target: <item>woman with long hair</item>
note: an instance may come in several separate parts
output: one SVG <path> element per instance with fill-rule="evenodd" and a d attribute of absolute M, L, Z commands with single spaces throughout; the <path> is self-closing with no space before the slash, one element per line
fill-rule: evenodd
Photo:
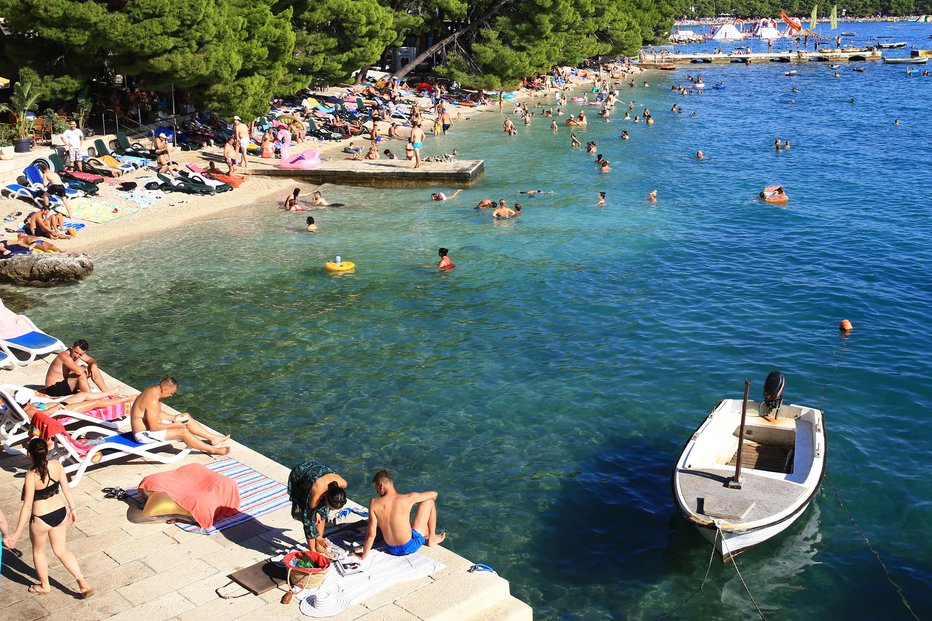
<path fill-rule="evenodd" d="M 82 598 L 91 597 L 92 590 L 85 580 L 75 557 L 66 547 L 68 524 L 76 521 L 75 500 L 68 483 L 68 479 L 63 467 L 57 460 L 48 461 L 48 443 L 40 438 L 34 438 L 27 444 L 27 452 L 32 461 L 32 468 L 26 473 L 22 499 L 24 503 L 17 526 L 6 542 L 9 548 L 14 548 L 28 520 L 30 536 L 33 546 L 33 557 L 39 584 L 33 584 L 28 589 L 30 593 L 46 594 L 51 591 L 48 573 L 47 544 L 51 543 L 52 550 L 66 569 L 76 578 Z"/>

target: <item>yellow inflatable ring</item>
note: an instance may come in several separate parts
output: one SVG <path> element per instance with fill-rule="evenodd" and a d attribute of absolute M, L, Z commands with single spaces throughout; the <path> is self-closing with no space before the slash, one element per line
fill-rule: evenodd
<path fill-rule="evenodd" d="M 147 502 L 143 511 L 144 515 L 149 516 L 177 515 L 186 516 L 191 516 L 190 512 L 179 505 L 167 494 L 163 492 L 156 492 L 150 494 Z"/>
<path fill-rule="evenodd" d="M 351 271 L 355 269 L 355 263 L 348 261 L 343 261 L 340 263 L 336 263 L 332 261 L 329 261 L 324 264 L 325 269 L 329 271 L 336 272 L 344 272 Z"/>

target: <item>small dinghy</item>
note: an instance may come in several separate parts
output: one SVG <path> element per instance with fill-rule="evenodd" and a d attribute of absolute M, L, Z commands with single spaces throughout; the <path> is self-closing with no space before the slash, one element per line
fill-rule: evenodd
<path fill-rule="evenodd" d="M 787 76 L 795 76 L 799 73 L 795 70 L 787 70 L 789 71 L 785 71 L 784 75 Z"/>
<path fill-rule="evenodd" d="M 892 43 L 878 43 L 877 46 L 880 49 L 897 49 L 906 47 L 907 43 L 905 42 L 896 42 Z"/>
<path fill-rule="evenodd" d="M 747 401 L 750 382 L 745 382 L 744 399 L 727 399 L 722 401 L 691 436 L 681 454 L 673 472 L 673 495 L 679 511 L 713 544 L 725 563 L 740 553 L 783 532 L 801 516 L 817 493 L 825 471 L 826 459 L 825 431 L 822 412 L 810 406 L 783 405 L 782 394 L 786 378 L 775 370 L 768 376 L 764 386 L 764 402 Z"/>
<path fill-rule="evenodd" d="M 922 57 L 888 58 L 885 57 L 883 60 L 885 64 L 925 64 L 928 62 L 928 58 Z"/>

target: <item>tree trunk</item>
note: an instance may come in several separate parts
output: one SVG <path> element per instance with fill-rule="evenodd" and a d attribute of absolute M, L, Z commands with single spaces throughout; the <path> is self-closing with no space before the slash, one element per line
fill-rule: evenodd
<path fill-rule="evenodd" d="M 490 19 L 504 6 L 513 2 L 515 0 L 497 0 L 483 15 L 442 39 L 428 48 L 399 70 L 392 75 L 400 79 L 404 77 L 432 55 L 460 37 L 470 32 L 486 22 Z"/>

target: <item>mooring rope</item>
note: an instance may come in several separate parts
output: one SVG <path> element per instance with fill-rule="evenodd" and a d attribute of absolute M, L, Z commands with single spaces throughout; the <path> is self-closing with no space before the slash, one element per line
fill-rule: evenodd
<path fill-rule="evenodd" d="M 766 621 L 765 617 L 749 589 L 741 574 L 735 557 L 731 553 L 727 546 L 724 536 L 722 536 L 722 543 L 724 551 L 728 554 L 739 578 L 756 610 L 762 621 Z M 716 524 L 717 530 L 718 528 L 718 524 Z"/>
<path fill-rule="evenodd" d="M 915 612 L 908 601 L 903 590 L 893 578 L 891 573 L 879 554 L 872 545 L 859 523 L 845 505 L 841 498 L 837 488 L 829 481 L 836 500 L 841 508 L 845 511 L 861 537 L 869 551 L 873 554 L 883 570 L 887 581 L 894 587 L 898 594 L 902 603 L 916 621 L 920 621 L 920 617 Z M 824 480 L 828 481 L 827 474 Z"/>
<path fill-rule="evenodd" d="M 697 594 L 702 590 L 708 578 L 715 554 L 716 550 L 715 544 L 717 542 L 720 531 L 716 528 L 716 534 L 712 543 L 712 547 L 706 571 L 701 583 L 697 589 L 691 594 L 680 604 L 675 608 L 655 618 L 657 619 L 668 618 L 681 609 Z"/>
<path fill-rule="evenodd" d="M 842 500 L 837 487 L 829 479 L 827 473 L 823 479 L 830 484 L 834 496 L 838 504 L 848 516 L 868 549 L 874 556 L 883 570 L 887 580 L 895 589 L 903 605 L 914 619 L 920 621 L 919 617 L 912 608 L 907 599 L 903 590 L 893 578 L 891 573 L 879 554 L 872 545 L 859 523 Z M 839 363 L 838 357 L 842 351 L 846 349 L 846 338 L 842 336 L 841 344 L 832 352 L 832 357 L 835 358 L 830 375 L 823 387 L 816 408 L 821 410 L 821 406 L 826 392 L 834 379 Z"/>

